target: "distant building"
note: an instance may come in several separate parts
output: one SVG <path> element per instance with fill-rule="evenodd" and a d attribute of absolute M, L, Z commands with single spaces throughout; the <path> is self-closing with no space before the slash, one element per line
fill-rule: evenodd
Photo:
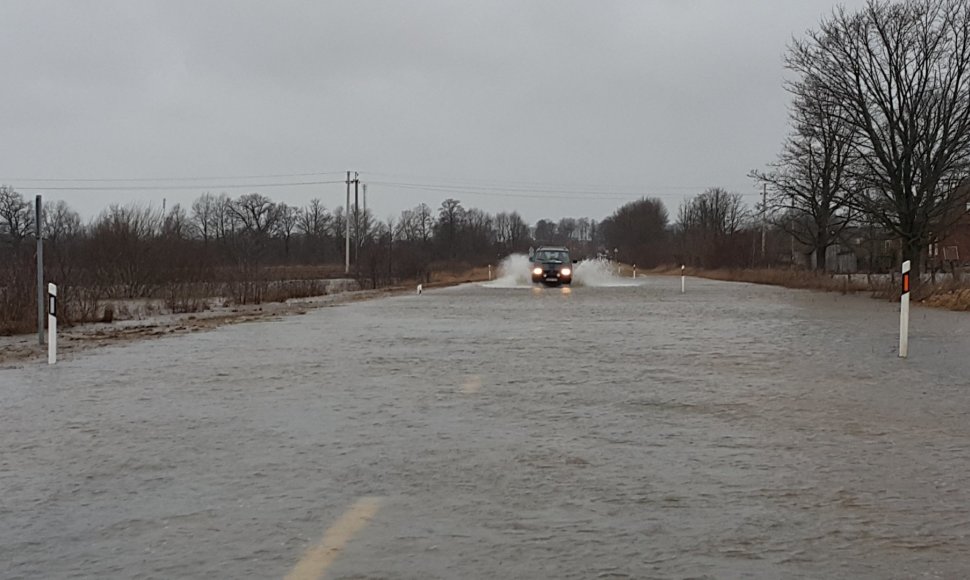
<path fill-rule="evenodd" d="M 970 203 L 968 203 L 958 220 L 941 236 L 939 241 L 929 246 L 927 266 L 939 269 L 945 269 L 954 265 L 961 266 L 970 264 Z"/>

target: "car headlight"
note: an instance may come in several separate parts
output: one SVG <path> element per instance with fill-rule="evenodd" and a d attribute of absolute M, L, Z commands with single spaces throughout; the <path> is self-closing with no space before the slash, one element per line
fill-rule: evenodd
<path fill-rule="evenodd" d="M 564 268 L 561 270 L 561 274 L 564 276 L 569 276 L 573 273 L 572 272 L 570 268 Z"/>
<path fill-rule="evenodd" d="M 541 268 L 537 267 L 533 269 L 533 274 L 536 275 L 542 275 L 543 272 Z"/>

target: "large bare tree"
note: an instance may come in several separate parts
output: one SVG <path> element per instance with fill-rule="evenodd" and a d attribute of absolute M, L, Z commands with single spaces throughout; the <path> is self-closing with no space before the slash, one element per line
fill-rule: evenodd
<path fill-rule="evenodd" d="M 277 205 L 269 198 L 257 193 L 249 193 L 241 196 L 230 204 L 230 210 L 242 225 L 244 231 L 250 235 L 262 237 L 268 235 L 274 227 L 278 219 Z"/>
<path fill-rule="evenodd" d="M 787 58 L 788 67 L 800 75 L 806 87 L 819 91 L 818 99 L 860 132 L 857 145 L 865 194 L 859 197 L 861 207 L 901 240 L 903 258 L 911 260 L 917 273 L 924 248 L 959 215 L 966 197 L 959 185 L 965 180 L 970 159 L 970 0 L 907 0 L 900 2 L 871 1 L 859 13 L 840 8 L 822 22 L 819 29 L 793 44 Z"/>
<path fill-rule="evenodd" d="M 851 170 L 857 164 L 856 127 L 844 120 L 838 106 L 824 98 L 818 87 L 811 86 L 811 81 L 791 83 L 790 89 L 796 96 L 791 108 L 792 131 L 776 161 L 767 172 L 753 171 L 750 176 L 766 185 L 770 194 L 767 208 L 776 226 L 789 233 L 802 244 L 812 249 L 815 256 L 814 268 L 824 271 L 826 267 L 826 251 L 851 222 L 852 210 L 856 189 Z"/>

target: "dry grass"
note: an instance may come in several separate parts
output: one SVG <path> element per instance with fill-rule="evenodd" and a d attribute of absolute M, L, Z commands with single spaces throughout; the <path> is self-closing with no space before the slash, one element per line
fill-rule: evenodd
<path fill-rule="evenodd" d="M 970 311 L 970 287 L 965 286 L 956 286 L 951 284 L 948 288 L 942 288 L 923 299 L 921 303 L 931 306 L 956 311 Z"/>
<path fill-rule="evenodd" d="M 477 267 L 463 270 L 451 271 L 440 271 L 432 272 L 430 286 L 459 284 L 464 283 L 484 281 L 488 280 L 488 267 Z"/>
<path fill-rule="evenodd" d="M 746 282 L 751 283 L 771 285 L 792 288 L 851 293 L 871 290 L 867 284 L 865 276 L 845 277 L 834 278 L 830 276 L 809 271 L 772 269 L 752 269 L 748 270 L 725 270 L 701 271 L 694 275 L 714 279 Z"/>
<path fill-rule="evenodd" d="M 709 270 L 693 268 L 687 268 L 685 273 L 689 276 L 717 280 L 752 283 L 779 286 L 790 288 L 805 289 L 851 293 L 871 290 L 864 275 L 836 278 L 828 275 L 802 270 L 772 269 L 721 269 Z M 652 273 L 674 275 L 679 275 L 682 270 L 678 267 L 666 267 L 653 270 Z"/>
<path fill-rule="evenodd" d="M 868 292 L 875 298 L 898 302 L 900 295 L 898 281 L 890 281 L 883 279 L 870 281 L 865 274 L 834 276 L 802 270 L 772 269 L 728 269 L 708 270 L 689 268 L 685 272 L 690 276 L 716 280 L 764 284 L 796 289 L 806 289 L 822 291 L 846 293 Z M 925 281 L 913 290 L 913 300 L 924 305 L 958 311 L 970 311 L 970 284 L 950 281 L 935 284 Z M 650 273 L 668 275 L 679 275 L 681 271 L 679 267 L 664 267 L 655 269 Z"/>

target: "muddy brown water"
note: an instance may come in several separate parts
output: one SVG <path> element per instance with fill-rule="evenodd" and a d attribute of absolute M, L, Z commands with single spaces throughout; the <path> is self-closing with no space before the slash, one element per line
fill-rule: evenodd
<path fill-rule="evenodd" d="M 892 304 L 856 297 L 696 280 L 680 295 L 678 278 L 656 277 L 633 286 L 544 289 L 467 286 L 313 311 L 304 316 L 225 327 L 209 332 L 128 344 L 82 353 L 51 368 L 34 363 L 0 372 L 0 578 L 282 578 L 352 503 L 363 497 L 385 498 L 373 520 L 349 541 L 326 578 L 960 578 L 970 576 L 970 315 L 915 308 L 910 360 L 896 359 L 897 310 Z"/>

